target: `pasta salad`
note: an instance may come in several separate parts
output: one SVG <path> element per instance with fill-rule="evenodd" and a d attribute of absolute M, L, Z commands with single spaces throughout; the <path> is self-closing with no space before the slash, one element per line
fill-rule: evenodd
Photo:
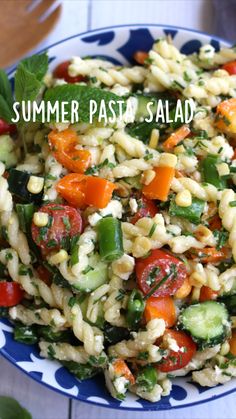
<path fill-rule="evenodd" d="M 168 38 L 156 40 L 150 52 L 137 51 L 134 57 L 136 64 L 131 67 L 121 67 L 99 58 L 75 57 L 58 65 L 51 75 L 48 71 L 48 58 L 46 54 L 30 57 L 19 64 L 15 77 L 15 99 L 42 102 L 78 98 L 82 101 L 80 122 L 35 122 L 19 120 L 16 125 L 11 123 L 13 99 L 9 82 L 4 72 L 0 73 L 0 260 L 0 315 L 14 322 L 14 339 L 25 344 L 38 343 L 42 357 L 58 360 L 80 380 L 104 373 L 107 388 L 113 397 L 123 401 L 128 390 L 151 402 L 156 402 L 170 393 L 173 377 L 191 373 L 192 380 L 203 386 L 213 386 L 227 382 L 236 375 L 236 160 L 235 148 L 236 126 L 236 48 L 224 48 L 217 53 L 212 45 L 202 46 L 197 54 L 185 57 Z M 84 106 L 88 98 L 103 101 L 122 99 L 134 109 L 134 119 L 129 121 L 121 117 L 111 124 L 96 120 L 90 123 Z M 147 122 L 147 103 L 151 100 L 154 115 L 160 100 L 173 116 L 179 100 L 183 109 L 190 98 L 196 106 L 192 120 L 186 123 L 175 120 Z"/>

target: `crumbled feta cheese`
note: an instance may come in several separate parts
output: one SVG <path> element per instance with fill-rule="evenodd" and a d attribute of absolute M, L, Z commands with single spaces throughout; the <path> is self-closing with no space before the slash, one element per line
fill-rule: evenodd
<path fill-rule="evenodd" d="M 100 210 L 100 215 L 103 217 L 108 215 L 112 215 L 114 217 L 119 219 L 122 218 L 122 206 L 121 202 L 120 202 L 116 200 L 111 200 L 107 206 L 104 209 Z"/>
<path fill-rule="evenodd" d="M 94 213 L 89 216 L 88 217 L 88 221 L 91 226 L 95 226 L 97 223 L 102 217 L 96 212 Z"/>
<path fill-rule="evenodd" d="M 135 198 L 131 198 L 130 197 L 129 204 L 132 214 L 135 214 L 138 210 L 138 204 Z"/>
<path fill-rule="evenodd" d="M 113 384 L 115 388 L 118 393 L 123 394 L 126 392 L 129 381 L 123 376 L 116 378 L 113 382 Z"/>

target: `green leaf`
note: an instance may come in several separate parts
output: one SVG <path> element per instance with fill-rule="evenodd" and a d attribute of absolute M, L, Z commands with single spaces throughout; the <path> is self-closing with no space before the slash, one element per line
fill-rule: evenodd
<path fill-rule="evenodd" d="M 48 58 L 46 53 L 39 55 L 35 55 L 31 57 L 25 59 L 21 61 L 17 69 L 15 76 L 15 94 L 16 100 L 20 102 L 26 100 L 32 101 L 36 99 L 38 95 L 43 84 L 42 80 L 47 71 L 48 67 Z"/>
<path fill-rule="evenodd" d="M 57 86 L 53 88 L 48 89 L 45 94 L 44 99 L 45 103 L 50 102 L 52 107 L 54 106 L 55 102 L 59 101 L 59 109 L 61 102 L 68 102 L 68 105 L 65 106 L 65 111 L 68 112 L 68 119 L 70 119 L 70 107 L 72 101 L 79 101 L 79 117 L 80 121 L 85 122 L 89 122 L 90 112 L 89 106 L 92 99 L 96 101 L 98 110 L 93 116 L 94 119 L 97 119 L 100 105 L 102 100 L 103 100 L 106 106 L 107 114 L 108 118 L 113 116 L 111 112 L 108 108 L 109 101 L 113 100 L 114 104 L 113 109 L 117 117 L 119 114 L 119 106 L 118 101 L 122 100 L 120 97 L 110 92 L 103 89 L 93 87 L 89 87 L 84 85 L 67 84 L 65 85 Z M 122 110 L 125 111 L 125 105 Z M 52 119 L 53 121 L 53 114 Z"/>
<path fill-rule="evenodd" d="M 4 95 L 0 94 L 0 118 L 5 119 L 3 120 L 11 124 L 11 118 L 15 117 L 14 116 L 12 108 L 9 105 L 6 100 L 3 96 Z"/>
<path fill-rule="evenodd" d="M 34 74 L 39 81 L 42 81 L 43 77 L 44 77 L 48 69 L 48 57 L 46 52 L 43 53 L 39 55 L 34 55 L 22 60 L 20 64 L 23 65 L 25 69 L 29 72 Z"/>
<path fill-rule="evenodd" d="M 142 122 L 137 122 L 127 125 L 126 130 L 131 137 L 137 138 L 147 144 L 150 140 L 151 133 L 153 129 L 159 129 L 162 127 L 157 122 L 153 121 L 149 123 L 144 121 Z"/>
<path fill-rule="evenodd" d="M 37 79 L 36 75 L 30 72 L 21 64 L 17 67 L 17 71 L 15 77 L 15 93 L 16 101 L 20 101 L 19 102 L 28 100 L 32 101 L 36 98 L 39 93 L 40 89 L 42 85 L 40 81 Z"/>
<path fill-rule="evenodd" d="M 11 85 L 8 79 L 7 75 L 4 70 L 0 69 L 0 95 L 2 95 L 9 107 L 12 107 L 13 101 L 13 97 L 12 92 Z"/>
<path fill-rule="evenodd" d="M 21 406 L 16 400 L 10 397 L 0 396 L 0 419 L 32 419 L 32 417 L 28 411 L 22 407 Z"/>

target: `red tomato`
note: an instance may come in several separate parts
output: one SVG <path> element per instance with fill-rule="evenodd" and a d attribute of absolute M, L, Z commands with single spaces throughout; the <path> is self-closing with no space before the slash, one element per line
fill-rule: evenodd
<path fill-rule="evenodd" d="M 20 303 L 23 298 L 24 293 L 19 284 L 15 282 L 0 281 L 0 307 L 9 307 L 14 306 Z"/>
<path fill-rule="evenodd" d="M 68 237 L 70 238 L 82 232 L 82 218 L 79 212 L 74 208 L 66 205 L 56 204 L 51 203 L 43 206 L 37 211 L 49 214 L 49 220 L 48 225 L 44 227 L 40 227 L 36 226 L 33 221 L 31 227 L 32 237 L 36 244 L 40 247 L 44 254 L 47 254 L 53 250 L 58 250 L 63 247 L 63 243 Z"/>
<path fill-rule="evenodd" d="M 147 217 L 154 217 L 158 211 L 157 212 L 157 208 L 155 204 L 152 200 L 150 200 L 144 196 L 142 196 L 138 201 L 138 205 L 139 207 L 137 213 L 131 218 L 130 222 L 133 224 L 135 224 L 140 218 Z"/>
<path fill-rule="evenodd" d="M 7 134 L 14 134 L 16 131 L 16 125 L 12 124 L 9 124 L 2 119 L 0 119 L 0 135 Z"/>
<path fill-rule="evenodd" d="M 66 61 L 61 63 L 54 69 L 53 75 L 55 78 L 64 79 L 66 82 L 71 83 L 77 83 L 85 80 L 85 77 L 81 75 L 80 75 L 73 77 L 69 76 L 68 72 L 68 68 L 70 64 L 70 61 Z"/>
<path fill-rule="evenodd" d="M 39 277 L 46 285 L 50 286 L 52 282 L 52 275 L 47 268 L 42 265 L 41 265 L 36 269 Z"/>
<path fill-rule="evenodd" d="M 154 292 L 152 294 L 153 297 L 167 296 L 174 295 L 176 292 L 182 285 L 184 281 L 187 276 L 187 272 L 185 266 L 181 261 L 170 254 L 164 251 L 157 249 L 151 251 L 151 254 L 145 258 L 141 258 L 136 260 L 136 264 L 135 266 L 137 279 L 139 287 L 145 295 L 149 293 L 164 277 L 173 272 L 163 284 Z"/>
<path fill-rule="evenodd" d="M 183 332 L 169 329 L 165 331 L 164 338 L 166 334 L 171 336 L 177 343 L 180 349 L 178 352 L 172 351 L 174 350 L 169 350 L 169 354 L 163 358 L 161 362 L 157 367 L 158 370 L 162 372 L 169 372 L 183 368 L 189 363 L 196 352 L 197 348 L 196 344 L 193 341 L 188 335 Z"/>
<path fill-rule="evenodd" d="M 217 298 L 218 294 L 218 292 L 213 290 L 209 287 L 205 286 L 202 286 L 200 292 L 200 296 L 199 301 L 202 302 L 210 300 L 213 300 Z"/>
<path fill-rule="evenodd" d="M 227 71 L 230 75 L 235 75 L 236 73 L 236 61 L 233 61 L 229 62 L 223 65 L 222 68 L 223 69 Z"/>

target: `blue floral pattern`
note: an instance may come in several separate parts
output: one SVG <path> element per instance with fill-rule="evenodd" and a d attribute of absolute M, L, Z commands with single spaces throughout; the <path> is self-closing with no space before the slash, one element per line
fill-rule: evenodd
<path fill-rule="evenodd" d="M 25 372 L 34 379 L 43 384 L 70 397 L 106 407 L 130 410 L 164 410 L 196 404 L 219 397 L 235 390 L 235 382 L 231 381 L 224 386 L 219 386 L 213 389 L 209 388 L 202 388 L 190 381 L 189 377 L 175 379 L 171 393 L 168 397 L 163 397 L 158 404 L 139 399 L 137 395 L 129 394 L 125 401 L 120 402 L 112 398 L 106 390 L 103 377 L 97 377 L 84 381 L 78 380 L 57 362 L 41 358 L 36 345 L 28 346 L 14 341 L 12 325 L 7 321 L 2 319 L 0 323 L 0 351 L 7 359 Z M 124 64 L 131 63 L 134 52 L 138 50 L 149 50 L 154 40 L 167 35 L 171 35 L 181 52 L 187 54 L 195 52 L 205 43 L 210 43 L 218 50 L 222 41 L 208 35 L 174 27 L 154 25 L 125 25 L 123 26 L 98 30 L 72 37 L 58 43 L 48 48 L 51 68 L 55 68 L 56 64 L 77 54 L 84 56 L 98 56 L 110 60 L 116 64 Z M 14 70 L 9 73 L 10 78 Z"/>

